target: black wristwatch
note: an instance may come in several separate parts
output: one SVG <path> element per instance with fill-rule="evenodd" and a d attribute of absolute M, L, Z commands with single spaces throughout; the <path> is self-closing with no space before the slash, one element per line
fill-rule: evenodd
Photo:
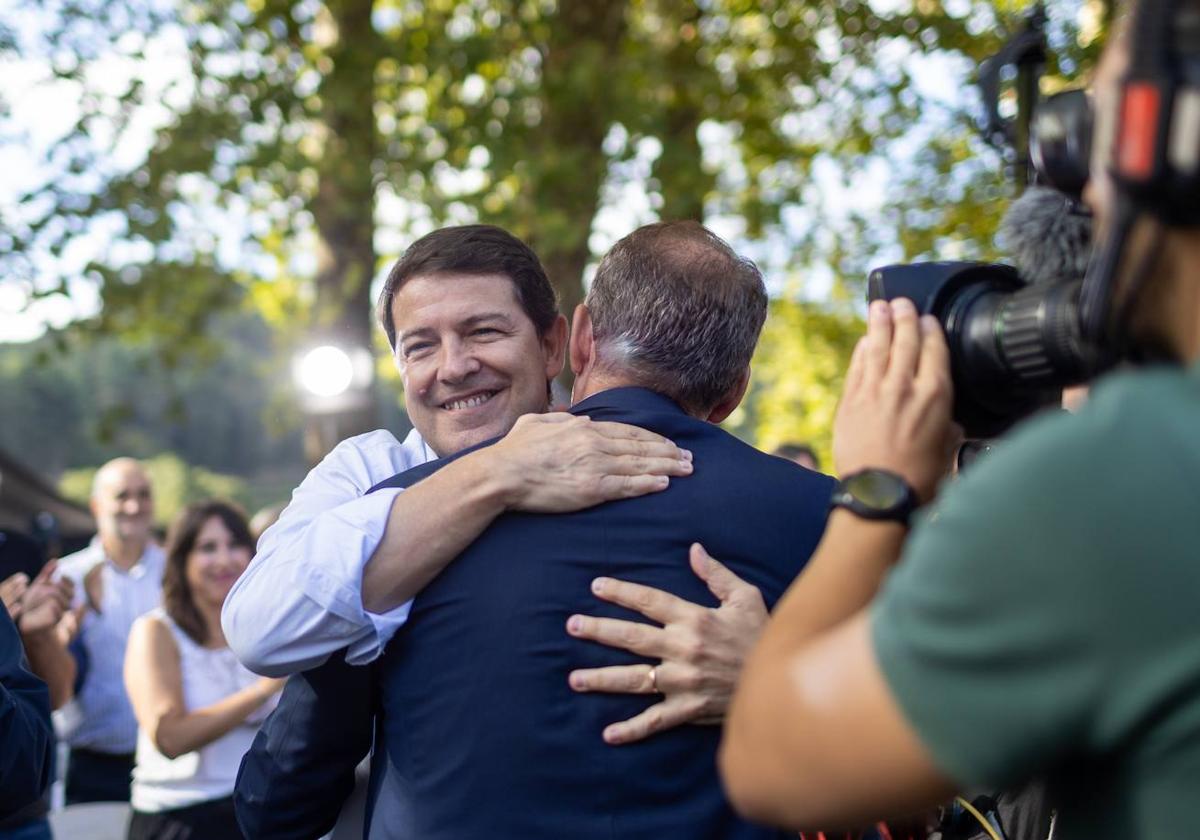
<path fill-rule="evenodd" d="M 831 507 L 842 507 L 862 518 L 875 521 L 892 521 L 907 525 L 912 514 L 920 505 L 916 491 L 898 474 L 882 469 L 865 469 L 846 476 L 836 485 L 831 501 Z"/>

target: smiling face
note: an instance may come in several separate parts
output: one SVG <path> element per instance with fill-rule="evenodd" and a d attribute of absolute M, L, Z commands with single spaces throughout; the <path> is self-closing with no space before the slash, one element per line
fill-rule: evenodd
<path fill-rule="evenodd" d="M 566 326 L 562 317 L 542 336 L 519 304 L 512 280 L 502 275 L 435 274 L 415 276 L 398 289 L 391 305 L 396 332 L 396 358 L 402 378 L 409 417 L 428 445 L 441 457 L 508 432 L 520 415 L 545 411 L 548 403 L 548 382 L 563 369 Z"/>
<path fill-rule="evenodd" d="M 91 499 L 91 509 L 96 519 L 98 531 L 102 540 L 111 540 L 133 546 L 142 546 L 149 538 L 153 515 L 153 498 L 149 480 L 141 466 L 131 459 L 118 459 L 105 465 L 97 474 Z"/>
<path fill-rule="evenodd" d="M 220 607 L 237 578 L 245 571 L 251 557 L 251 547 L 238 542 L 234 535 L 219 516 L 213 515 L 208 518 L 199 529 L 193 546 L 187 557 L 185 575 L 195 603 Z"/>

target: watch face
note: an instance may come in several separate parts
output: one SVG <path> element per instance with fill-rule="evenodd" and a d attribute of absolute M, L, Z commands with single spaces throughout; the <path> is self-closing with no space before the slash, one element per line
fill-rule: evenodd
<path fill-rule="evenodd" d="M 867 507 L 874 510 L 888 510 L 898 505 L 904 500 L 907 488 L 902 479 L 893 474 L 879 470 L 866 470 L 853 475 L 844 480 L 843 487 L 852 497 Z"/>

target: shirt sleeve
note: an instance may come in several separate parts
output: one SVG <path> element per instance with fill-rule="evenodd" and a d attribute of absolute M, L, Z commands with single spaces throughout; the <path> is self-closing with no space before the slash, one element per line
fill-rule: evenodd
<path fill-rule="evenodd" d="M 384 431 L 345 440 L 309 473 L 278 520 L 260 539 L 254 559 L 229 593 L 222 611 L 222 624 L 228 643 L 248 669 L 269 676 L 283 676 L 319 665 L 338 649 L 347 648 L 346 660 L 354 665 L 374 660 L 408 616 L 411 602 L 381 614 L 368 613 L 362 606 L 362 570 L 382 538 L 391 506 L 400 489 L 388 489 L 366 494 L 373 485 L 424 460 Z"/>
<path fill-rule="evenodd" d="M 915 529 L 902 558 L 871 608 L 872 639 L 880 666 L 900 708 L 942 771 L 961 786 L 1006 786 L 1051 763 L 1087 737 L 1096 702 L 1103 694 L 1103 642 L 1096 638 L 1096 628 L 1105 624 L 1106 601 L 1081 594 L 1080 584 L 1087 579 L 1097 529 L 1080 518 L 1080 480 L 1090 472 L 1073 454 L 1068 431 L 1058 428 L 1029 440 L 1009 442 L 944 493 L 936 510 Z"/>

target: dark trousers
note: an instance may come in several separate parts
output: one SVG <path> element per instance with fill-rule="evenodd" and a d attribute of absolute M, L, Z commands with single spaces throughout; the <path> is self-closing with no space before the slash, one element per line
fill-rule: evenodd
<path fill-rule="evenodd" d="M 133 811 L 126 840 L 236 840 L 243 836 L 236 821 L 232 797 L 225 797 L 182 808 L 150 813 Z"/>
<path fill-rule="evenodd" d="M 130 798 L 130 789 L 134 760 L 134 754 L 109 754 L 83 748 L 75 748 L 70 751 L 65 782 L 65 799 L 67 805 L 91 802 L 128 802 Z"/>

